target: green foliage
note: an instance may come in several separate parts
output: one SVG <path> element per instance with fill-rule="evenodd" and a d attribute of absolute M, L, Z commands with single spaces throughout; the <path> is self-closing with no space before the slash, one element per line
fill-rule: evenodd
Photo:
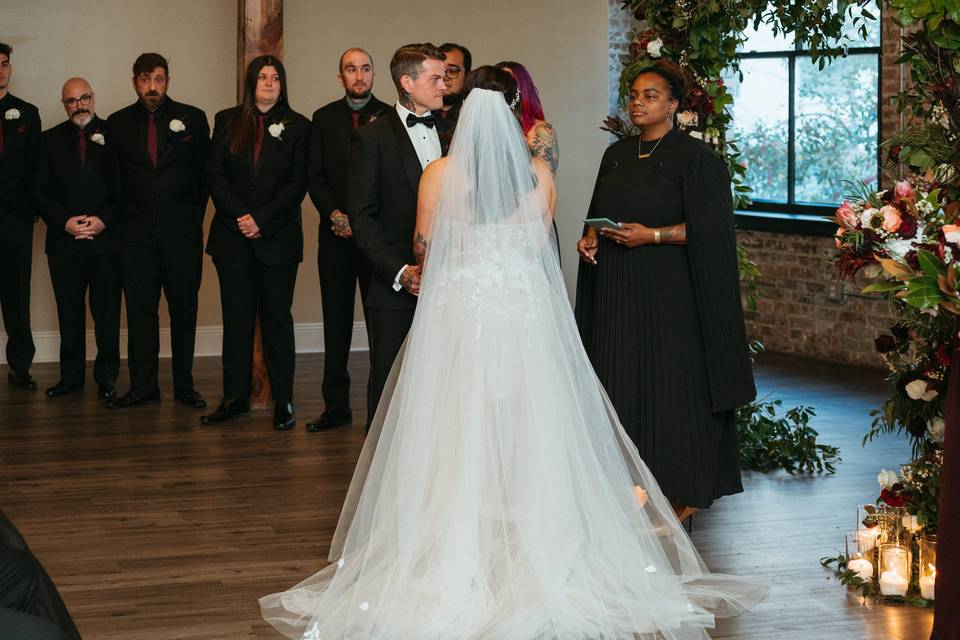
<path fill-rule="evenodd" d="M 842 553 L 834 557 L 824 557 L 820 559 L 821 566 L 827 567 L 836 564 L 835 570 L 841 584 L 858 590 L 864 598 L 874 597 L 877 602 L 888 604 L 906 604 L 922 608 L 930 607 L 933 602 L 915 594 L 906 597 L 896 596 L 884 596 L 880 594 L 876 579 L 864 580 L 853 570 L 847 568 L 848 558 Z"/>
<path fill-rule="evenodd" d="M 782 414 L 778 411 L 782 405 L 782 400 L 767 401 L 764 397 L 738 409 L 736 418 L 740 442 L 740 455 L 742 468 L 768 473 L 781 468 L 791 474 L 823 472 L 830 474 L 835 473 L 835 463 L 840 461 L 838 448 L 817 442 L 818 432 L 809 426 L 810 418 L 816 415 L 813 408 L 801 406 L 794 407 Z"/>

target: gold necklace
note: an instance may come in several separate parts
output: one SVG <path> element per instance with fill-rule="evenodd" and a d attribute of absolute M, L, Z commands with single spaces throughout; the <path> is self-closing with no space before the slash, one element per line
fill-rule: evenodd
<path fill-rule="evenodd" d="M 642 137 L 638 137 L 638 159 L 644 159 L 650 157 L 654 152 L 661 142 L 666 136 L 670 132 L 667 132 L 657 140 L 656 144 L 653 147 L 648 153 L 642 153 L 642 144 L 643 142 Z"/>

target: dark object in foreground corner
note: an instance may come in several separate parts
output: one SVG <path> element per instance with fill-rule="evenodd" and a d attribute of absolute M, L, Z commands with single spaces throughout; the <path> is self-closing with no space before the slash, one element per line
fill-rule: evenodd
<path fill-rule="evenodd" d="M 0 640 L 80 640 L 80 635 L 54 584 L 40 563 L 30 551 L 20 533 L 0 509 Z"/>

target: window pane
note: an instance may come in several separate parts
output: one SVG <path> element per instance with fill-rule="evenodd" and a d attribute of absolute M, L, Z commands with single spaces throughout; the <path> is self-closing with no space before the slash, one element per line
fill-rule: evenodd
<path fill-rule="evenodd" d="M 870 14 L 874 16 L 875 20 L 868 20 L 863 24 L 866 26 L 868 37 L 866 41 L 861 39 L 858 29 L 861 23 L 857 23 L 856 27 L 854 26 L 853 17 L 849 15 L 845 15 L 845 22 L 843 34 L 847 39 L 848 46 L 852 48 L 861 47 L 880 47 L 880 19 L 881 13 L 875 1 L 867 4 L 865 8 Z M 860 16 L 861 10 L 855 6 L 850 5 L 854 12 L 854 16 Z"/>
<path fill-rule="evenodd" d="M 785 36 L 782 32 L 778 35 L 774 35 L 772 27 L 769 24 L 761 23 L 755 31 L 750 24 L 744 33 L 748 40 L 739 47 L 738 52 L 760 52 L 785 51 L 793 49 L 793 42 L 792 38 Z"/>
<path fill-rule="evenodd" d="M 741 62 L 742 84 L 735 75 L 724 78 L 729 90 L 734 98 L 733 119 L 730 136 L 742 152 L 741 160 L 747 167 L 746 181 L 753 189 L 752 198 L 786 202 L 788 196 L 787 185 L 788 107 L 789 86 L 788 73 L 788 61 L 785 57 L 764 59 L 746 59 Z"/>
<path fill-rule="evenodd" d="M 797 139 L 795 196 L 797 201 L 832 204 L 839 202 L 849 189 L 844 187 L 843 180 L 864 181 L 868 184 L 876 184 L 878 171 L 877 148 L 878 125 L 877 108 L 878 96 L 877 55 L 863 54 L 836 60 L 821 71 L 806 59 L 797 59 L 796 107 L 795 126 Z"/>

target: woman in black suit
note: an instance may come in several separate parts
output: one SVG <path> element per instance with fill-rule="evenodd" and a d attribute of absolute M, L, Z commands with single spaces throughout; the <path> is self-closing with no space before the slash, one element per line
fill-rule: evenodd
<path fill-rule="evenodd" d="M 296 276 L 303 251 L 301 204 L 306 192 L 309 121 L 289 108 L 285 72 L 281 61 L 271 56 L 260 56 L 251 61 L 246 72 L 242 104 L 217 114 L 207 166 L 209 186 L 216 209 L 206 249 L 213 258 L 219 276 L 224 332 L 223 338 L 224 398 L 214 412 L 200 418 L 203 425 L 222 422 L 248 413 L 251 390 L 255 317 L 260 319 L 266 363 L 275 403 L 274 429 L 287 430 L 295 425 L 292 397 L 295 360 L 294 330 L 291 309 Z"/>

